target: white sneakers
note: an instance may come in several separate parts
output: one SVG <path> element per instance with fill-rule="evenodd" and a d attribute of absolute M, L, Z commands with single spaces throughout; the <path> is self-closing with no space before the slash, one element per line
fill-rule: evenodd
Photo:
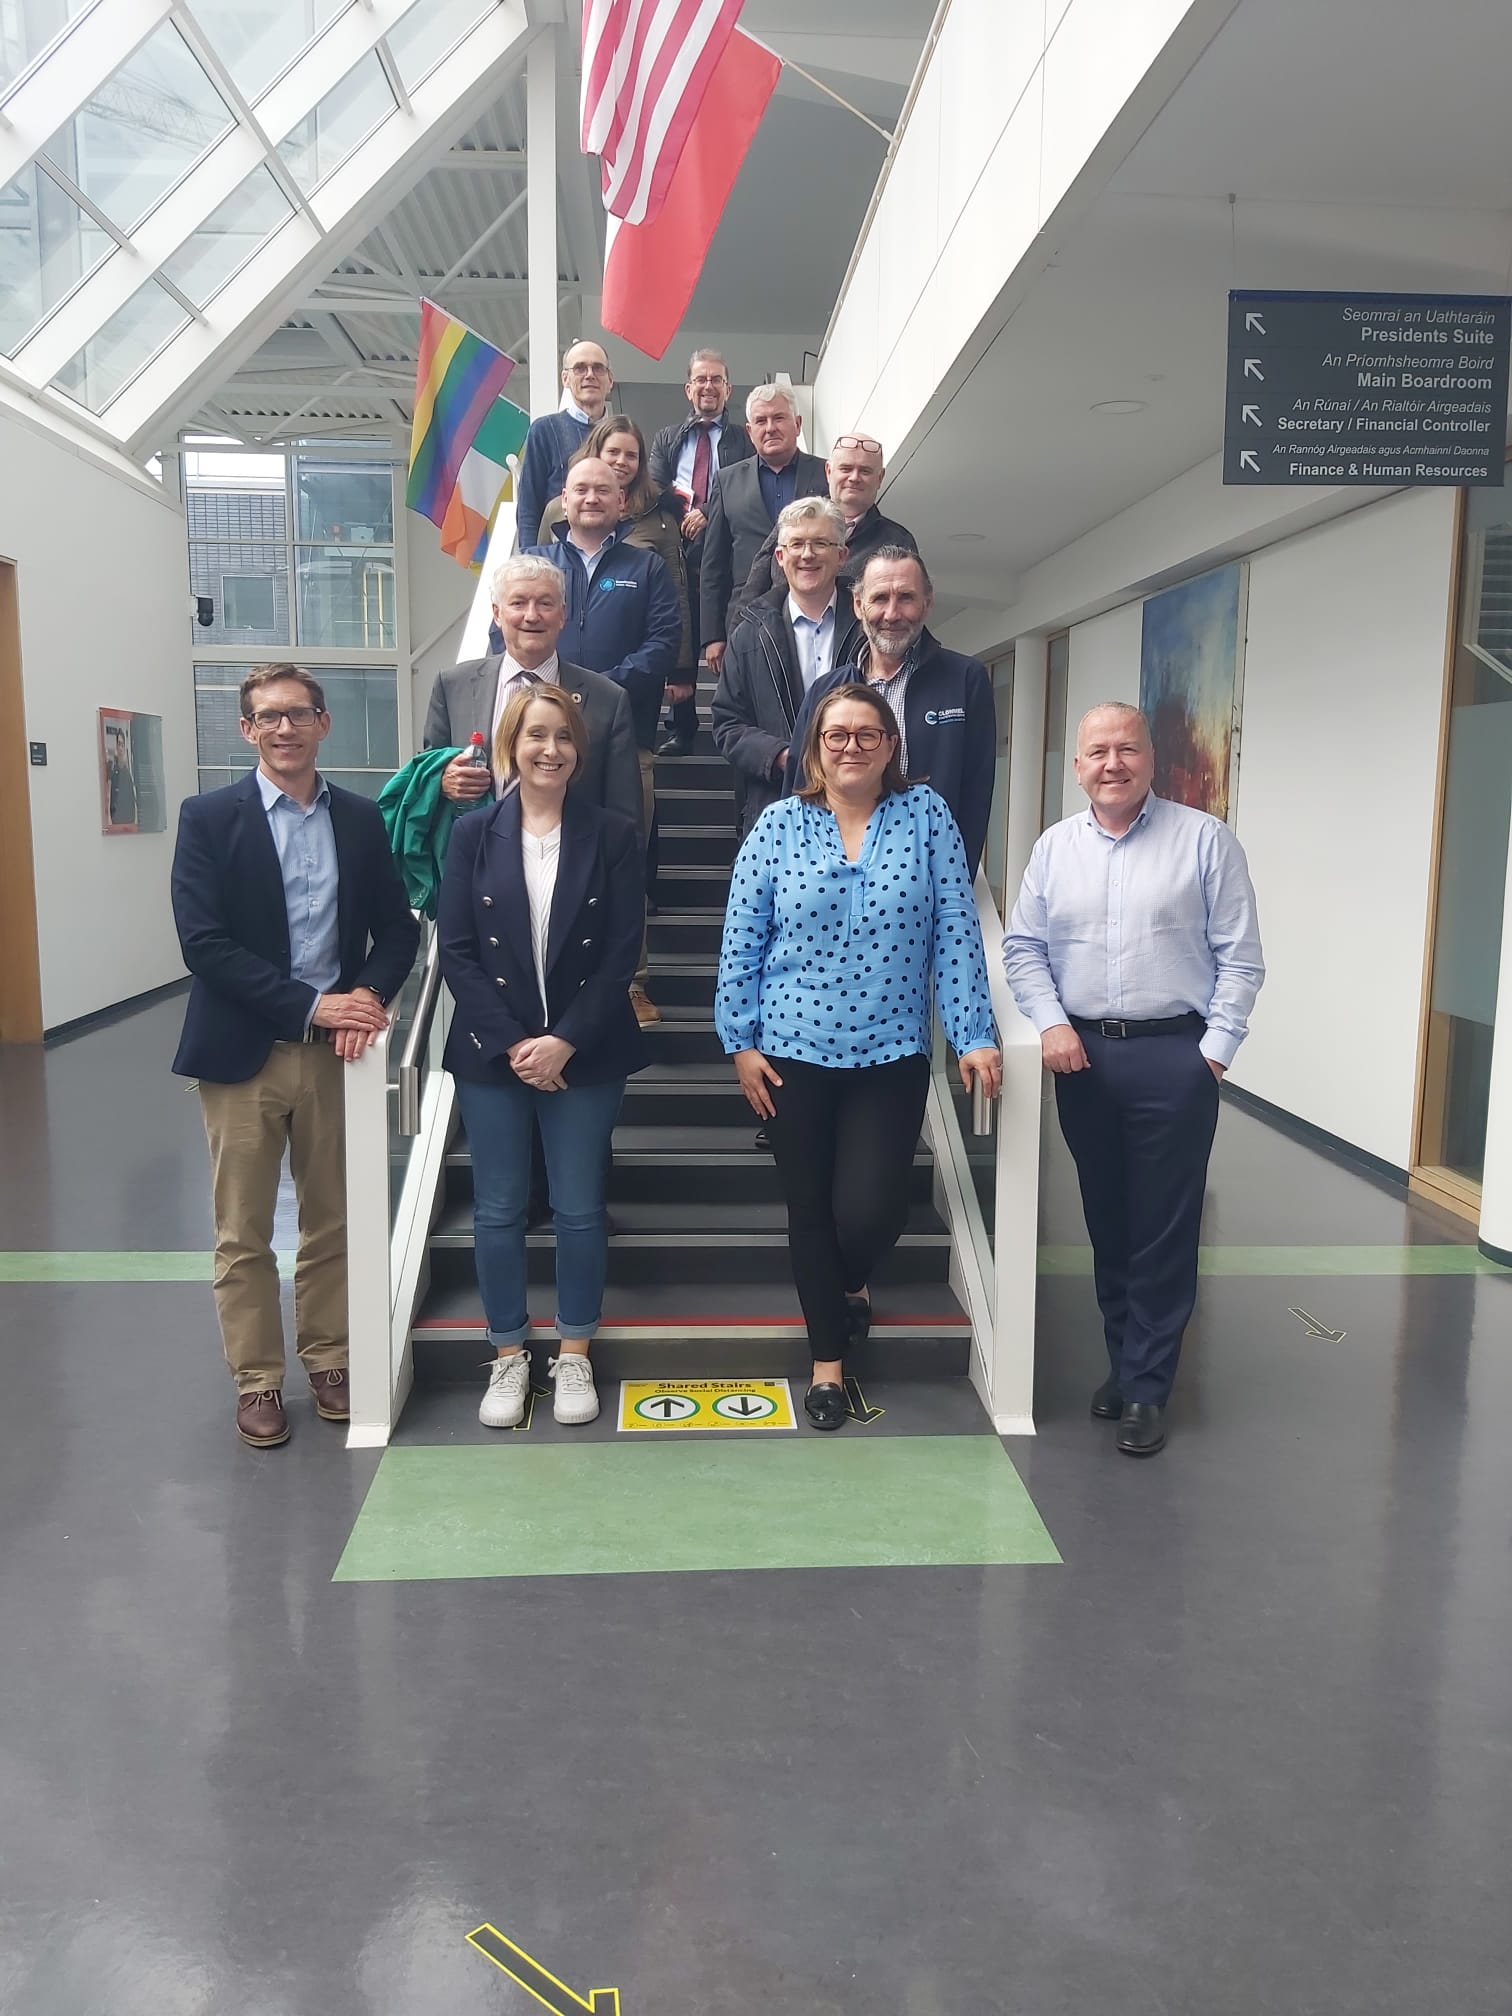
<path fill-rule="evenodd" d="M 556 1422 L 571 1425 L 582 1425 L 592 1421 L 599 1415 L 600 1405 L 589 1360 L 584 1354 L 566 1354 L 550 1362 L 550 1375 L 555 1387 L 553 1413 Z"/>
<path fill-rule="evenodd" d="M 530 1384 L 530 1352 L 523 1350 L 496 1359 L 491 1367 L 489 1383 L 479 1409 L 479 1422 L 486 1427 L 509 1430 L 523 1421 Z M 585 1425 L 597 1417 L 601 1408 L 588 1358 L 580 1354 L 566 1354 L 549 1362 L 554 1391 L 553 1414 L 556 1421 L 568 1425 Z"/>
<path fill-rule="evenodd" d="M 530 1383 L 530 1354 L 526 1349 L 496 1359 L 490 1370 L 489 1383 L 479 1409 L 479 1422 L 486 1427 L 502 1429 L 514 1428 L 522 1421 Z"/>

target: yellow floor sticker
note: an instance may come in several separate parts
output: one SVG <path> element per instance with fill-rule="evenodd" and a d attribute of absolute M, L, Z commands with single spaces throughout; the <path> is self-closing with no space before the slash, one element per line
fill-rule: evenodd
<path fill-rule="evenodd" d="M 796 1426 L 790 1388 L 787 1379 L 749 1379 L 745 1380 L 625 1381 L 620 1386 L 620 1432 L 735 1429 L 794 1430 Z"/>

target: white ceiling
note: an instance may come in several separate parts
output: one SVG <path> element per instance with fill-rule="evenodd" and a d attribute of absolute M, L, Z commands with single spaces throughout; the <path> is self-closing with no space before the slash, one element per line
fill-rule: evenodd
<path fill-rule="evenodd" d="M 1506 0 L 1438 0 L 1436 7 L 1392 8 L 1388 33 L 1380 0 L 1243 0 L 1165 109 L 1156 117 L 1070 242 L 1059 245 L 965 387 L 889 487 L 889 510 L 912 526 L 938 561 L 944 595 L 1003 604 L 1023 571 L 1217 451 L 1222 439 L 1227 292 L 1232 288 L 1506 292 L 1512 279 L 1512 122 L 1505 103 L 1512 70 L 1512 5 Z M 1089 408 L 1110 399 L 1145 402 L 1137 415 L 1099 416 Z M 957 531 L 986 533 L 981 544 L 943 544 Z"/>
<path fill-rule="evenodd" d="M 445 162 L 432 164 L 412 189 L 318 286 L 341 305 L 327 312 L 309 297 L 199 414 L 200 423 L 265 434 L 321 391 L 299 426 L 404 429 L 418 333 L 418 308 L 366 310 L 362 294 L 431 294 L 482 335 L 520 358 L 526 354 L 527 273 L 524 205 L 469 257 L 447 286 L 439 284 L 524 188 L 524 174 L 504 157 L 522 155 L 526 144 L 524 83 L 516 76 Z M 690 327 L 719 338 L 751 337 L 756 358 L 803 378 L 805 348 L 817 348 L 884 158 L 886 141 L 789 69 L 761 124 L 712 246 L 687 319 Z M 931 0 L 748 0 L 741 24 L 887 128 L 895 124 L 936 9 Z M 596 165 L 576 152 L 578 9 L 575 0 L 563 35 L 558 116 L 558 272 L 563 334 L 589 326 L 601 284 L 603 217 L 596 191 Z M 681 379 L 679 358 L 659 367 L 623 348 L 617 356 L 622 392 L 649 381 Z"/>

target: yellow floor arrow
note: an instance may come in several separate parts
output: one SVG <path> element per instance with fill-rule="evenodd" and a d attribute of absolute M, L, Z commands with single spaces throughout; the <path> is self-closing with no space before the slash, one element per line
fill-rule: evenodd
<path fill-rule="evenodd" d="M 485 1923 L 468 1934 L 467 1939 L 480 1953 L 508 1975 L 555 2016 L 574 2016 L 574 2012 L 587 2011 L 592 2016 L 620 2016 L 620 2001 L 618 1988 L 593 1989 L 586 2001 L 489 1923 Z"/>

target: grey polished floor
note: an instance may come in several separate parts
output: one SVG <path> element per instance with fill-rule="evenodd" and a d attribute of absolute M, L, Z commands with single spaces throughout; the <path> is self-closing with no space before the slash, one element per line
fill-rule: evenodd
<path fill-rule="evenodd" d="M 335 1586 L 329 1580 L 378 1459 L 348 1454 L 300 1396 L 291 1445 L 262 1455 L 239 1447 L 205 1287 L 116 1283 L 0 1286 L 0 2012 L 32 2016 L 523 2016 L 539 2006 L 464 1943 L 488 1918 L 577 1991 L 617 1984 L 624 2016 L 1102 2016 L 1503 2016 L 1512 2003 L 1512 1468 L 1512 1282 L 1498 1277 L 1243 1274 L 1205 1279 L 1166 1454 L 1134 1465 L 1083 1412 L 1100 1367 L 1089 1279 L 1042 1282 L 1040 1436 L 1008 1446 L 1064 1558 L 1064 1566 Z M 178 1011 L 171 1004 L 47 1054 L 0 1053 L 3 1247 L 71 1251 L 203 1248 L 209 1235 L 197 1106 L 165 1073 Z M 1460 1234 L 1399 1196 L 1229 1110 L 1214 1165 L 1208 1237 L 1229 1244 L 1437 1245 Z M 1045 1240 L 1081 1239 L 1064 1161 L 1047 1157 Z M 1288 1309 L 1300 1300 L 1344 1340 L 1310 1339 Z"/>

